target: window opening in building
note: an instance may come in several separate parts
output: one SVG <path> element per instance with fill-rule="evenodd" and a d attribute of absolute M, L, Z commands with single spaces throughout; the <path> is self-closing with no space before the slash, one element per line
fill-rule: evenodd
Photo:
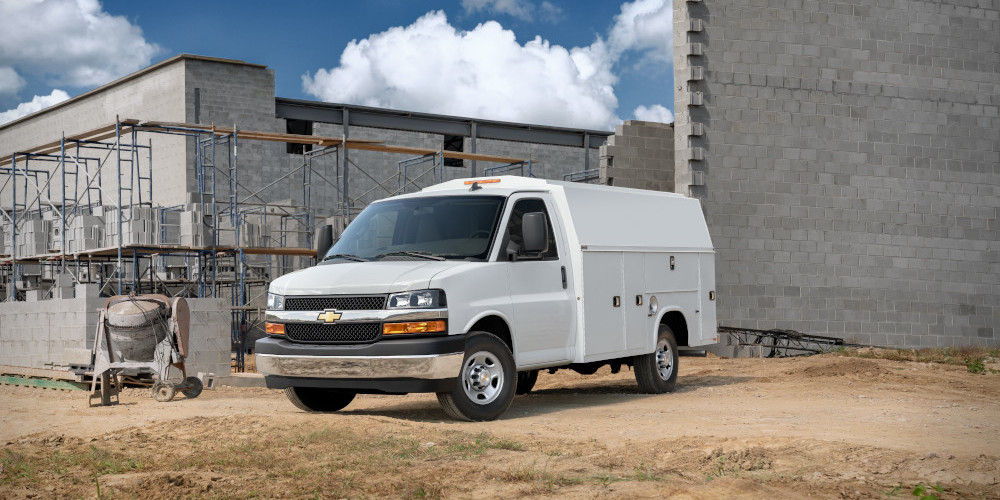
<path fill-rule="evenodd" d="M 313 135 L 313 122 L 308 120 L 286 119 L 286 133 L 301 135 Z M 312 150 L 312 145 L 291 143 L 286 143 L 286 152 L 290 154 L 302 154 Z"/>
<path fill-rule="evenodd" d="M 464 152 L 464 136 L 446 135 L 445 134 L 443 142 L 443 150 L 447 151 Z M 444 158 L 444 167 L 463 167 L 464 163 L 462 159 Z"/>

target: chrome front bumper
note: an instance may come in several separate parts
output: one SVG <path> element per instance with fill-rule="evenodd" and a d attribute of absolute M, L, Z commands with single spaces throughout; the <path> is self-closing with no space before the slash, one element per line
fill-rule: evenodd
<path fill-rule="evenodd" d="M 446 354 L 383 356 L 322 356 L 267 354 L 257 354 L 255 358 L 258 371 L 266 375 L 334 379 L 399 379 L 403 378 L 436 380 L 454 378 L 458 376 L 464 356 L 463 352 Z"/>

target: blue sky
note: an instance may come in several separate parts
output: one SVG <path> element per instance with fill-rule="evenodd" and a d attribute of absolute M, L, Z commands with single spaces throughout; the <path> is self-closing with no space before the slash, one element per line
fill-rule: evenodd
<path fill-rule="evenodd" d="M 0 15 L 14 31 L 0 38 L 0 122 L 7 121 L 179 53 L 238 59 L 268 66 L 275 70 L 277 96 L 351 103 L 533 123 L 605 129 L 626 118 L 672 120 L 673 103 L 670 34 L 670 0 L 600 1 L 515 0 L 461 0 L 426 2 L 395 0 L 337 1 L 145 2 L 115 0 L 0 0 Z"/>

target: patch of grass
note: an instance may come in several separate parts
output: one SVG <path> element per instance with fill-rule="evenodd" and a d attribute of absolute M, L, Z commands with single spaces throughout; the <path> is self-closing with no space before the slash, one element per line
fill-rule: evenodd
<path fill-rule="evenodd" d="M 471 454 L 477 456 L 483 455 L 488 449 L 496 449 L 516 451 L 524 451 L 523 444 L 507 439 L 499 439 L 485 432 L 475 435 L 471 442 L 463 439 L 449 444 L 446 448 L 448 452 L 455 453 Z"/>
<path fill-rule="evenodd" d="M 983 358 L 965 358 L 965 364 L 968 372 L 975 374 L 985 374 L 986 370 Z"/>
<path fill-rule="evenodd" d="M 912 491 L 912 495 L 920 500 L 940 500 L 939 494 L 944 492 L 943 488 L 940 485 L 940 483 L 936 483 L 933 487 L 921 484 L 916 486 Z"/>
<path fill-rule="evenodd" d="M 655 469 L 646 464 L 642 464 L 638 467 L 636 467 L 632 479 L 639 481 L 660 481 L 664 479 L 656 473 Z"/>
<path fill-rule="evenodd" d="M 433 485 L 421 484 L 409 492 L 408 497 L 414 499 L 435 499 L 443 497 L 443 489 L 438 485 Z"/>
<path fill-rule="evenodd" d="M 896 361 L 908 361 L 943 364 L 969 367 L 969 360 L 978 361 L 980 366 L 987 358 L 1000 358 L 1000 348 L 972 347 L 956 347 L 913 349 L 874 348 L 852 348 L 842 347 L 830 352 L 840 356 L 874 359 L 882 359 Z M 984 371 L 975 373 L 985 373 L 985 366 L 983 366 Z"/>
<path fill-rule="evenodd" d="M 733 475 L 738 476 L 738 468 L 728 464 L 726 455 L 721 455 L 716 457 L 710 468 L 709 472 L 706 475 L 706 482 L 710 482 L 715 479 L 729 475 Z"/>
<path fill-rule="evenodd" d="M 89 452 L 88 462 L 92 470 L 95 475 L 119 474 L 131 471 L 141 470 L 146 466 L 140 458 L 128 457 L 118 453 L 114 453 L 91 445 Z"/>
<path fill-rule="evenodd" d="M 22 478 L 34 478 L 36 471 L 35 467 L 29 459 L 20 453 L 14 452 L 8 449 L 4 449 L 4 453 L 0 458 L 0 484 L 6 484 Z"/>

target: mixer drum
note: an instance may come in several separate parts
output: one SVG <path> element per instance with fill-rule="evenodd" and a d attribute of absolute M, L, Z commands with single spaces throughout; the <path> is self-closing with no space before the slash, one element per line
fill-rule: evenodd
<path fill-rule="evenodd" d="M 147 362 L 153 360 L 157 344 L 164 340 L 169 332 L 168 318 L 170 311 L 162 302 L 138 299 L 122 300 L 110 305 L 107 310 L 107 323 L 112 345 L 116 353 L 120 355 L 123 361 Z"/>

